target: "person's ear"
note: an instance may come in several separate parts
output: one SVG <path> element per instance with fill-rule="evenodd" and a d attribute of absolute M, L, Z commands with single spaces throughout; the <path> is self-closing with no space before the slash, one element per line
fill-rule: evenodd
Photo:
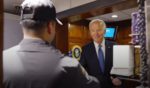
<path fill-rule="evenodd" d="M 52 24 L 52 22 L 49 22 L 47 26 L 49 27 L 47 27 L 47 31 L 50 35 L 51 34 Z"/>

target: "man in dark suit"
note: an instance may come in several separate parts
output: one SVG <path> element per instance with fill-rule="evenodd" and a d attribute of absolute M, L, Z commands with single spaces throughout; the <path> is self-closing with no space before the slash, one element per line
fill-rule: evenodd
<path fill-rule="evenodd" d="M 80 62 L 90 75 L 97 77 L 101 84 L 102 88 L 112 88 L 114 84 L 116 86 L 117 86 L 121 85 L 121 81 L 117 78 L 110 76 L 110 72 L 113 64 L 113 46 L 115 43 L 108 41 L 107 42 L 104 38 L 104 36 L 106 25 L 104 22 L 104 21 L 97 19 L 93 20 L 92 20 L 89 25 L 90 34 L 93 40 L 94 41 L 84 46 L 82 49 L 81 57 Z"/>

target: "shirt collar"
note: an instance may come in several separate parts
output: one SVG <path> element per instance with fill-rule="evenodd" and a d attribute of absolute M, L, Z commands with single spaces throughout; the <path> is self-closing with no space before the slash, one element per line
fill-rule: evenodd
<path fill-rule="evenodd" d="M 103 46 L 105 45 L 105 39 L 103 39 L 102 43 L 100 45 Z M 97 47 L 99 47 L 99 45 L 98 43 L 94 41 L 94 45 Z"/>

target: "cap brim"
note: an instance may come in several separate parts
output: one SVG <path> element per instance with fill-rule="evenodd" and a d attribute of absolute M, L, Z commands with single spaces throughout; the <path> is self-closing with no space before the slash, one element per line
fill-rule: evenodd
<path fill-rule="evenodd" d="M 56 19 L 57 23 L 61 25 L 63 25 L 63 24 L 57 17 Z"/>

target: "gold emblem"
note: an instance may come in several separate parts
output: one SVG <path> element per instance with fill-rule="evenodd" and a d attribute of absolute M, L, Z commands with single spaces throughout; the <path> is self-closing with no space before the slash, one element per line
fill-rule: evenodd
<path fill-rule="evenodd" d="M 80 60 L 82 50 L 80 46 L 79 45 L 75 45 L 74 47 L 73 45 L 72 52 L 72 57 L 78 59 L 76 60 Z"/>

